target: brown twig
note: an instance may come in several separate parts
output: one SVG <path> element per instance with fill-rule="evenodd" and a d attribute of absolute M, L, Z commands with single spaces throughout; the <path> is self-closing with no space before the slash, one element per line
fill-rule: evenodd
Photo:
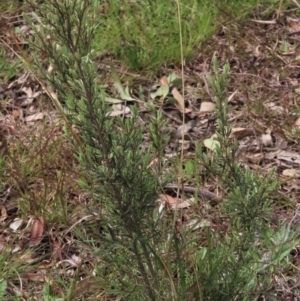
<path fill-rule="evenodd" d="M 221 200 L 221 198 L 215 194 L 207 190 L 197 188 L 189 186 L 178 186 L 177 184 L 173 183 L 169 183 L 163 188 L 168 189 L 173 189 L 177 190 L 178 189 L 185 192 L 193 193 L 198 192 L 198 196 L 206 198 L 210 201 L 214 203 L 219 203 Z"/>

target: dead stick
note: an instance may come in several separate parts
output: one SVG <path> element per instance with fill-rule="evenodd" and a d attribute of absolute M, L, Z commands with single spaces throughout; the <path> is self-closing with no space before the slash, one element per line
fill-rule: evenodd
<path fill-rule="evenodd" d="M 215 194 L 209 191 L 202 189 L 195 188 L 190 186 L 179 186 L 176 184 L 170 183 L 164 186 L 167 189 L 179 189 L 179 190 L 191 193 L 193 193 L 197 192 L 199 196 L 205 197 L 211 201 L 213 201 L 219 203 L 221 200 L 221 198 Z"/>

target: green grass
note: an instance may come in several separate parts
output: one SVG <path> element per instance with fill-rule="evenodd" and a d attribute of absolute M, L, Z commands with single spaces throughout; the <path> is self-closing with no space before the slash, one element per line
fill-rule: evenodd
<path fill-rule="evenodd" d="M 4 48 L 3 47 L 0 51 L 0 62 L 1 60 L 0 67 L 0 79 L 1 79 L 3 83 L 5 83 L 12 79 L 16 77 L 18 67 L 20 64 L 21 63 L 17 60 L 13 59 L 12 61 L 9 59 L 7 54 L 8 54 L 7 50 Z"/>
<path fill-rule="evenodd" d="M 176 1 L 163 0 L 157 1 L 124 1 L 111 1 L 109 5 L 105 6 L 105 10 L 99 14 L 97 21 L 96 37 L 93 43 L 93 48 L 99 53 L 109 53 L 122 62 L 128 67 L 135 70 L 146 70 L 151 73 L 155 72 L 157 69 L 163 65 L 173 64 L 177 65 L 181 62 L 179 25 Z M 182 0 L 180 3 L 183 54 L 186 62 L 198 54 L 219 25 L 220 15 L 229 19 L 243 16 L 247 14 L 252 8 L 257 6 L 258 2 L 254 0 L 246 1 L 234 1 Z"/>

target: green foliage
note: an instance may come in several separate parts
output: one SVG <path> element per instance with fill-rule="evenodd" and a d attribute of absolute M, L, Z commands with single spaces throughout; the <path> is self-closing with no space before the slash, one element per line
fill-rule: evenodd
<path fill-rule="evenodd" d="M 162 245 L 162 234 L 153 214 L 156 204 L 158 180 L 147 167 L 151 161 L 153 155 L 160 157 L 168 139 L 163 140 L 159 132 L 153 129 L 159 129 L 162 122 L 162 113 L 157 113 L 150 122 L 152 145 L 146 152 L 141 150 L 144 131 L 138 121 L 137 108 L 132 106 L 132 117 L 124 119 L 120 117 L 113 119 L 109 113 L 110 108 L 105 101 L 105 96 L 101 85 L 97 83 L 96 79 L 98 75 L 97 66 L 90 60 L 83 59 L 88 56 L 92 56 L 91 47 L 94 31 L 95 8 L 92 1 L 73 1 L 66 4 L 56 0 L 52 0 L 40 11 L 42 23 L 34 45 L 46 54 L 55 72 L 44 76 L 42 67 L 37 57 L 36 65 L 42 76 L 59 94 L 61 103 L 65 105 L 68 112 L 67 117 L 70 123 L 80 131 L 80 144 L 73 139 L 74 151 L 84 176 L 81 181 L 82 186 L 86 188 L 94 202 L 89 204 L 89 211 L 98 213 L 99 219 L 97 223 L 97 229 L 101 229 L 100 239 L 101 246 L 96 255 L 102 258 L 106 275 L 119 273 L 119 277 L 114 280 L 114 294 L 145 296 L 145 301 L 149 298 L 154 301 L 162 293 L 159 279 L 163 274 L 164 268 L 161 267 L 160 256 L 161 252 L 156 254 L 157 247 Z M 66 128 L 67 134 L 72 141 L 72 133 Z M 44 39 L 48 34 L 50 39 Z"/>
<path fill-rule="evenodd" d="M 21 263 L 19 256 L 16 254 L 12 254 L 11 250 L 11 246 L 12 246 L 14 242 L 13 241 L 11 242 L 5 246 L 2 245 L 0 260 L 0 296 L 1 300 L 7 300 L 8 293 L 10 284 L 14 281 L 16 276 L 20 277 L 20 275 L 23 275 L 21 265 L 20 267 Z M 18 281 L 21 278 L 18 278 L 17 283 Z"/>
<path fill-rule="evenodd" d="M 44 286 L 42 291 L 42 295 L 43 301 L 63 301 L 66 299 L 62 298 L 59 298 L 51 296 L 51 289 L 49 283 L 46 283 Z"/>
<path fill-rule="evenodd" d="M 272 173 L 267 178 L 262 178 L 237 162 L 236 157 L 238 146 L 236 141 L 230 139 L 231 127 L 227 118 L 228 104 L 226 94 L 229 66 L 225 65 L 221 70 L 215 56 L 213 62 L 213 73 L 208 78 L 212 92 L 215 97 L 216 106 L 215 113 L 218 121 L 217 140 L 213 161 L 210 154 L 205 153 L 198 145 L 198 154 L 207 173 L 217 178 L 220 185 L 228 190 L 228 194 L 221 207 L 221 215 L 228 217 L 228 231 L 224 233 L 215 233 L 209 232 L 209 243 L 198 260 L 197 265 L 204 267 L 205 283 L 202 278 L 196 295 L 201 296 L 200 300 L 252 300 L 251 296 L 258 286 L 267 287 L 271 275 L 261 279 L 260 273 L 268 274 L 268 267 L 278 260 L 282 262 L 292 248 L 291 242 L 296 234 L 284 227 L 276 234 L 269 229 L 269 224 L 265 221 L 270 219 L 271 205 L 270 195 L 275 192 L 279 185 Z M 270 253 L 270 238 L 274 234 L 272 241 L 277 241 L 272 248 L 274 251 L 263 264 L 261 258 Z M 278 235 L 284 238 L 280 241 L 274 238 Z M 281 248 L 285 243 L 288 248 Z"/>
<path fill-rule="evenodd" d="M 7 288 L 7 281 L 6 281 L 3 279 L 1 279 L 0 282 L 0 297 L 3 301 L 5 293 L 5 292 Z"/>
<path fill-rule="evenodd" d="M 1 48 L 0 51 L 0 79 L 2 83 L 6 82 L 11 79 L 16 75 L 17 69 L 20 62 L 17 61 L 19 60 L 14 60 L 13 63 L 11 63 L 7 55 L 7 49 L 3 48 Z"/>
<path fill-rule="evenodd" d="M 229 70 L 228 64 L 220 69 L 217 60 L 213 59 L 213 72 L 208 79 L 216 102 L 216 114 L 218 121 L 217 142 L 213 148 L 213 156 L 197 146 L 197 154 L 207 174 L 217 178 L 228 194 L 220 209 L 223 216 L 228 220 L 226 231 L 213 231 L 209 226 L 200 234 L 189 228 L 183 228 L 179 231 L 174 227 L 177 217 L 176 212 L 166 212 L 156 204 L 164 149 L 168 140 L 160 133 L 163 123 L 162 114 L 150 107 L 151 115 L 149 123 L 150 145 L 146 151 L 142 147 L 145 129 L 139 121 L 137 106 L 131 106 L 131 117 L 111 117 L 109 104 L 106 99 L 102 84 L 98 79 L 98 69 L 95 62 L 94 40 L 103 24 L 98 19 L 97 1 L 87 0 L 72 0 L 67 1 L 49 0 L 38 12 L 37 22 L 39 26 L 33 45 L 46 58 L 42 65 L 38 57 L 35 58 L 35 65 L 41 79 L 58 92 L 60 103 L 56 104 L 66 119 L 65 133 L 73 145 L 74 154 L 79 164 L 78 168 L 82 176 L 80 183 L 89 195 L 88 210 L 95 216 L 94 220 L 78 230 L 80 238 L 99 260 L 95 267 L 93 274 L 101 290 L 105 291 L 106 296 L 129 300 L 251 300 L 258 287 L 266 285 L 266 278 L 261 277 L 275 270 L 270 268 L 283 260 L 291 247 L 283 248 L 279 245 L 290 241 L 294 234 L 288 229 L 283 229 L 279 240 L 263 221 L 269 217 L 271 206 L 270 195 L 276 190 L 277 184 L 272 175 L 262 179 L 236 161 L 237 144 L 230 139 L 231 128 L 227 117 L 228 107 L 226 92 Z M 143 9 L 138 2 L 124 4 L 126 15 L 115 17 L 118 23 L 113 30 L 128 39 L 122 28 L 128 30 L 126 22 Z M 162 11 L 159 3 L 145 3 L 145 10 L 151 17 L 152 26 L 159 26 L 153 14 L 157 7 Z M 124 47 L 142 45 L 144 39 L 136 23 L 131 35 L 138 40 Z M 114 73 L 115 85 L 120 95 L 130 98 L 129 91 L 124 89 Z M 197 162 L 189 161 L 186 167 L 187 176 L 194 177 Z M 261 261 L 271 243 L 277 246 L 274 254 Z M 138 50 L 135 54 L 140 65 L 148 65 Z M 148 167 L 153 157 L 159 160 L 154 172 Z M 44 73 L 44 64 L 53 66 L 53 73 Z M 112 1 L 111 13 L 121 6 Z M 207 244 L 200 247 L 200 238 L 205 237 Z M 170 10 L 166 10 L 164 18 L 170 17 Z M 154 31 L 152 44 L 156 46 Z M 173 36 L 168 31 L 165 36 Z M 110 32 L 108 26 L 104 32 Z M 114 24 L 107 21 L 106 25 Z"/>
<path fill-rule="evenodd" d="M 132 1 L 116 0 L 109 2 L 106 7 L 105 13 L 101 14 L 98 20 L 99 24 L 96 32 L 97 34 L 94 43 L 94 47 L 101 52 L 108 52 L 112 53 L 125 62 L 132 68 L 137 69 L 145 68 L 150 70 L 163 64 L 180 62 L 180 49 L 179 26 L 176 5 L 176 1 L 162 0 L 156 1 Z M 184 58 L 190 58 L 194 53 L 195 47 L 199 46 L 201 42 L 211 34 L 214 28 L 212 20 L 215 12 L 209 1 L 183 0 L 180 1 L 181 11 L 181 22 L 184 53 Z"/>
<path fill-rule="evenodd" d="M 1 16 L 8 15 L 15 11 L 17 9 L 18 5 L 19 4 L 17 0 L 12 0 L 10 1 L 2 1 L 0 4 L 0 6 Z"/>
<path fill-rule="evenodd" d="M 96 38 L 93 42 L 93 47 L 101 53 L 105 53 L 109 52 L 127 64 L 130 68 L 137 69 L 145 69 L 152 71 L 164 64 L 179 64 L 181 59 L 180 50 L 180 25 L 181 25 L 182 42 L 184 58 L 187 60 L 193 57 L 197 49 L 204 45 L 206 39 L 211 36 L 218 24 L 216 15 L 224 14 L 232 18 L 246 14 L 252 8 L 258 4 L 258 0 L 238 1 L 183 0 L 179 1 L 181 17 L 181 23 L 179 25 L 177 10 L 177 1 L 162 0 L 156 1 L 136 1 L 116 0 L 102 3 L 103 10 L 98 19 L 98 24 L 96 32 Z"/>

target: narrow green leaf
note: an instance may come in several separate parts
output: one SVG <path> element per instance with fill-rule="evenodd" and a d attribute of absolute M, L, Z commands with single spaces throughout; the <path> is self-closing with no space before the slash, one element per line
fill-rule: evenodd
<path fill-rule="evenodd" d="M 2 279 L 1 281 L 0 279 L 0 298 L 2 301 L 7 287 L 7 283 L 6 280 Z"/>
<path fill-rule="evenodd" d="M 193 176 L 195 173 L 196 169 L 195 162 L 190 160 L 188 160 L 185 164 L 185 171 L 188 176 Z"/>
<path fill-rule="evenodd" d="M 124 90 L 121 84 L 120 80 L 114 67 L 112 66 L 111 65 L 111 69 L 113 80 L 114 80 L 114 84 L 118 92 L 123 100 L 131 101 L 135 101 L 134 100 L 130 95 L 128 86 L 127 88 L 126 86 L 125 90 Z"/>
<path fill-rule="evenodd" d="M 150 96 L 153 100 L 157 97 L 163 97 L 161 98 L 165 99 L 169 92 L 169 86 L 164 85 L 160 87 L 157 91 L 150 94 Z"/>

